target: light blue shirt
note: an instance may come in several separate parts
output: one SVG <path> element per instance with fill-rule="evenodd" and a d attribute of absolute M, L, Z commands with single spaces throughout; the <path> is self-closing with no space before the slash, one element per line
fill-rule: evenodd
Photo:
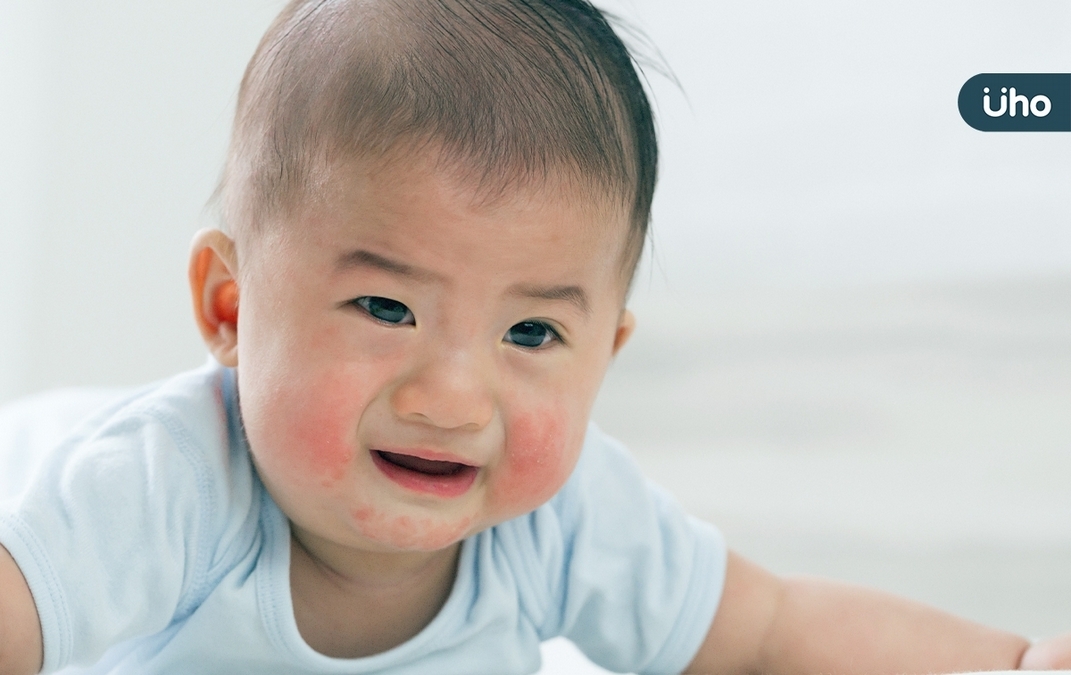
<path fill-rule="evenodd" d="M 334 659 L 315 652 L 301 638 L 294 620 L 289 581 L 289 523 L 259 482 L 241 431 L 233 371 L 210 365 L 125 396 L 86 418 L 39 462 L 37 450 L 94 397 L 72 392 L 38 399 L 0 412 L 0 470 L 8 476 L 0 507 L 0 542 L 11 552 L 29 582 L 42 621 L 46 672 L 138 674 L 447 673 L 530 673 L 539 669 L 539 642 L 558 636 L 568 637 L 595 662 L 610 670 L 658 673 L 680 672 L 692 659 L 713 621 L 724 580 L 727 549 L 715 528 L 689 517 L 671 497 L 644 479 L 624 448 L 591 425 L 575 472 L 555 497 L 534 511 L 464 540 L 455 586 L 442 610 L 417 636 L 390 650 L 364 659 Z M 34 467 L 33 479 L 15 481 Z"/>

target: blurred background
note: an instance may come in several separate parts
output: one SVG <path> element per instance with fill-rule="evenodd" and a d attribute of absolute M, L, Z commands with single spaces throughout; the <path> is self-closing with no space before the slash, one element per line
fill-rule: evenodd
<path fill-rule="evenodd" d="M 1071 133 L 983 134 L 962 123 L 955 104 L 961 84 L 978 72 L 1071 72 L 1071 2 L 713 2 L 709 0 L 621 0 L 601 3 L 649 35 L 680 83 L 649 73 L 661 129 L 662 161 L 652 240 L 631 300 L 640 328 L 609 373 L 594 419 L 629 444 L 652 477 L 673 490 L 691 511 L 720 525 L 735 548 L 774 570 L 835 576 L 892 590 L 998 626 L 1036 636 L 1071 628 Z M 187 245 L 195 229 L 215 223 L 205 206 L 220 173 L 238 81 L 261 33 L 283 4 L 278 0 L 178 0 L 152 4 L 133 0 L 0 0 L 0 402 L 55 386 L 136 384 L 198 365 L 206 358 L 190 316 L 185 279 Z M 547 672 L 596 672 L 563 643 L 549 647 Z"/>

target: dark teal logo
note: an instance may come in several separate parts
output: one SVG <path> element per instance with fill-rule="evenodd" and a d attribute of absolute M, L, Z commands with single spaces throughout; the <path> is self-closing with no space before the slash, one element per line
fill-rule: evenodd
<path fill-rule="evenodd" d="M 988 132 L 1021 131 L 1071 131 L 1071 74 L 1015 74 L 983 73 L 970 78 L 960 90 L 958 104 L 961 116 L 966 123 L 975 129 Z"/>

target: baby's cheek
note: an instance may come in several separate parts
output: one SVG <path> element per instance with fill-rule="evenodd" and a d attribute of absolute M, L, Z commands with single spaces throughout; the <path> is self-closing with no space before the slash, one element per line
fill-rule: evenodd
<path fill-rule="evenodd" d="M 582 438 L 570 438 L 565 415 L 549 412 L 533 414 L 514 420 L 507 431 L 505 459 L 497 469 L 491 491 L 496 509 L 501 515 L 512 517 L 529 511 L 542 504 L 557 492 L 569 477 L 577 459 Z"/>
<path fill-rule="evenodd" d="M 312 477 L 325 486 L 335 484 L 344 477 L 352 461 L 356 440 L 356 433 L 353 427 L 355 417 L 348 408 L 354 399 L 353 392 L 337 382 L 318 387 L 315 395 L 289 400 L 289 411 L 279 411 L 280 419 L 290 419 L 290 424 L 283 441 L 286 445 L 281 449 L 287 456 L 288 464 L 302 474 Z"/>

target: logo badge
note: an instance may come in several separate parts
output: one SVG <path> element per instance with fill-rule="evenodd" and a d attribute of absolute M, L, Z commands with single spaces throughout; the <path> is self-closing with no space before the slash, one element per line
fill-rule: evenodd
<path fill-rule="evenodd" d="M 1071 74 L 1013 74 L 983 73 L 970 78 L 960 89 L 958 101 L 959 112 L 966 123 L 977 130 L 989 132 L 1020 131 L 1071 131 Z"/>

